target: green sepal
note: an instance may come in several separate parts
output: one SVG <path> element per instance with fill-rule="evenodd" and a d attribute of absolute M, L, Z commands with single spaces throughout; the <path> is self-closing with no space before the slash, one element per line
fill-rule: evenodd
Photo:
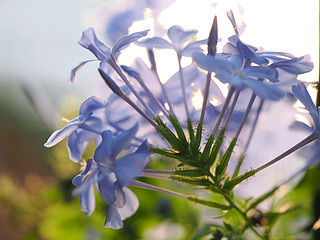
<path fill-rule="evenodd" d="M 193 197 L 188 197 L 188 201 L 189 200 L 196 203 L 207 206 L 214 208 L 220 209 L 222 210 L 226 210 L 232 208 L 229 206 L 225 205 L 210 201 L 208 201 L 200 199 Z"/>
<path fill-rule="evenodd" d="M 182 170 L 175 170 L 174 174 L 177 175 L 192 177 L 199 177 L 207 175 L 206 172 L 203 171 L 199 169 L 186 169 Z"/>
<path fill-rule="evenodd" d="M 201 163 L 202 162 L 206 162 L 208 161 L 208 157 L 210 153 L 212 145 L 214 140 L 214 136 L 211 134 L 208 139 L 203 152 L 200 158 Z"/>
<path fill-rule="evenodd" d="M 189 148 L 188 147 L 188 143 L 186 137 L 182 128 L 176 116 L 170 114 L 169 117 L 169 119 L 175 129 L 178 136 L 178 137 L 183 145 L 184 145 L 185 149 Z"/>
<path fill-rule="evenodd" d="M 222 128 L 219 133 L 218 137 L 213 146 L 212 149 L 211 153 L 208 159 L 207 165 L 210 167 L 212 166 L 217 158 L 218 154 L 222 144 L 224 137 L 224 133 L 225 135 L 226 128 Z"/>
<path fill-rule="evenodd" d="M 202 133 L 202 124 L 198 124 L 195 138 L 194 139 L 191 143 L 190 146 L 191 144 L 191 149 L 193 154 L 197 154 L 198 153 L 201 141 Z"/>
<path fill-rule="evenodd" d="M 192 159 L 186 157 L 186 155 L 172 151 L 168 150 L 162 149 L 157 148 L 149 147 L 149 150 L 154 153 L 163 156 L 174 159 L 176 159 L 181 162 L 185 164 L 189 164 L 189 166 L 191 161 L 192 163 Z"/>
<path fill-rule="evenodd" d="M 226 190 L 231 190 L 237 185 L 241 183 L 241 182 L 254 175 L 255 172 L 252 170 L 250 171 L 249 171 L 241 175 L 235 177 L 228 181 L 225 181 L 224 186 L 223 184 L 223 189 Z"/>
<path fill-rule="evenodd" d="M 234 171 L 232 177 L 233 178 L 239 175 L 240 170 L 243 162 L 246 156 L 247 155 L 242 154 L 239 158 L 238 162 Z"/>
<path fill-rule="evenodd" d="M 189 134 L 190 142 L 193 142 L 194 138 L 194 131 L 191 119 L 189 117 L 187 120 L 187 126 Z"/>
<path fill-rule="evenodd" d="M 170 178 L 171 179 L 175 181 L 178 181 L 192 185 L 201 186 L 207 187 L 206 188 L 210 186 L 210 182 L 205 178 L 198 179 L 196 178 L 190 178 L 178 176 L 175 176 L 171 175 Z"/>
<path fill-rule="evenodd" d="M 154 119 L 158 125 L 158 129 L 157 130 L 168 142 L 172 147 L 174 149 L 183 152 L 185 149 L 184 145 L 181 142 L 175 135 L 163 122 L 160 117 L 158 117 Z"/>
<path fill-rule="evenodd" d="M 221 160 L 218 166 L 217 167 L 215 172 L 216 176 L 222 176 L 225 172 L 226 170 L 230 159 L 237 141 L 237 138 L 233 138 L 229 146 L 226 151 L 223 155 Z"/>
<path fill-rule="evenodd" d="M 268 192 L 256 199 L 250 204 L 246 211 L 247 212 L 252 209 L 259 205 L 259 204 L 267 199 L 273 195 L 279 188 L 278 186 L 276 187 L 275 187 Z"/>

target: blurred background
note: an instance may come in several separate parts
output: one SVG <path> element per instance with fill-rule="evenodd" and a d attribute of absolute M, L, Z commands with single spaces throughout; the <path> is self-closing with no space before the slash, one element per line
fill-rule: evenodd
<path fill-rule="evenodd" d="M 163 36 L 171 25 L 180 25 L 187 29 L 199 29 L 199 39 L 207 38 L 214 15 L 218 15 L 219 35 L 223 42 L 234 33 L 225 13 L 232 8 L 239 24 L 243 22 L 246 26 L 242 40 L 255 46 L 263 46 L 266 50 L 289 52 L 296 56 L 309 54 L 315 66 L 314 71 L 303 76 L 304 81 L 318 81 L 319 53 L 319 5 L 317 1 L 277 0 L 264 1 L 256 0 L 221 1 L 169 0 L 119 0 L 115 1 L 105 0 L 58 0 L 54 1 L 38 0 L 0 0 L 0 239 L 66 239 L 114 239 L 191 239 L 193 235 L 197 240 L 194 229 L 201 229 L 206 220 L 201 210 L 185 201 L 138 189 L 133 189 L 138 196 L 141 206 L 136 214 L 125 222 L 125 228 L 118 231 L 103 228 L 106 208 L 99 197 L 96 212 L 88 218 L 80 211 L 79 198 L 72 196 L 71 178 L 79 172 L 78 165 L 69 161 L 65 141 L 50 149 L 46 149 L 43 145 L 52 132 L 65 124 L 61 117 L 72 119 L 77 116 L 81 102 L 88 97 L 94 95 L 105 97 L 109 92 L 99 77 L 96 63 L 89 64 L 78 74 L 78 81 L 74 86 L 68 82 L 70 70 L 83 60 L 93 59 L 92 55 L 77 44 L 81 32 L 88 27 L 94 27 L 100 39 L 110 46 L 122 36 L 135 31 L 151 29 L 150 35 Z M 166 81 L 177 69 L 175 63 L 168 69 L 168 59 L 159 64 L 160 77 Z M 295 134 L 296 138 L 285 141 L 285 147 L 300 138 L 300 135 Z M 156 185 L 171 184 L 173 189 L 179 187 L 171 183 L 158 182 L 154 180 Z M 134 58 L 119 59 L 128 65 Z M 285 169 L 285 165 L 277 173 L 278 178 Z M 313 195 L 311 190 L 304 195 Z M 316 176 L 316 171 L 309 174 Z M 273 181 L 268 181 L 272 187 Z"/>

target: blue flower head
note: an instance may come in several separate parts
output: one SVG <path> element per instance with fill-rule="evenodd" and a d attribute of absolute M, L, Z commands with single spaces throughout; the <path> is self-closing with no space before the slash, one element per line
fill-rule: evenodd
<path fill-rule="evenodd" d="M 102 133 L 102 141 L 95 151 L 94 158 L 88 160 L 85 170 L 73 179 L 73 184 L 78 187 L 74 193 L 80 194 L 81 209 L 89 216 L 94 211 L 95 201 L 93 187 L 94 185 L 103 199 L 109 205 L 106 219 L 105 226 L 117 229 L 122 228 L 123 224 L 122 221 L 135 213 L 139 205 L 136 197 L 127 187 L 132 185 L 132 181 L 139 176 L 150 161 L 150 154 L 147 141 L 144 141 L 135 152 L 123 156 L 119 153 L 128 148 L 137 131 L 137 124 L 134 127 L 121 133 L 118 137 L 113 137 L 112 132 L 108 130 Z"/>
<path fill-rule="evenodd" d="M 76 162 L 80 162 L 83 154 L 89 141 L 95 139 L 100 132 L 102 125 L 100 118 L 93 115 L 96 110 L 101 109 L 107 107 L 107 103 L 95 97 L 90 97 L 83 102 L 80 108 L 80 112 L 78 117 L 70 121 L 66 126 L 61 129 L 54 132 L 52 134 L 44 145 L 46 147 L 51 147 L 55 145 L 64 139 L 69 136 L 67 144 L 69 152 L 69 156 L 72 161 Z"/>
<path fill-rule="evenodd" d="M 263 79 L 267 79 L 271 82 L 278 82 L 278 79 L 275 78 L 276 72 L 269 68 L 261 66 L 252 66 L 244 67 L 245 59 L 239 55 L 232 55 L 228 57 L 223 56 L 218 54 L 214 57 L 209 55 L 205 55 L 202 53 L 196 53 L 193 55 L 193 59 L 199 67 L 206 70 L 210 72 L 214 72 L 216 77 L 223 83 L 228 83 L 232 86 L 236 88 L 241 90 L 247 87 L 251 88 L 259 97 L 263 99 L 278 100 L 284 96 L 283 91 L 273 85 L 262 82 Z"/>
<path fill-rule="evenodd" d="M 116 55 L 120 53 L 120 51 L 126 47 L 131 43 L 136 41 L 142 37 L 146 36 L 149 30 L 134 33 L 123 37 L 118 40 L 112 48 L 110 48 L 103 44 L 96 36 L 95 32 L 93 28 L 87 28 L 82 34 L 78 42 L 82 46 L 90 51 L 96 56 L 97 60 L 87 60 L 82 62 L 72 69 L 70 77 L 70 82 L 73 83 L 76 81 L 76 75 L 79 70 L 87 63 L 91 61 L 106 61 L 112 65 L 112 61 L 116 58 Z"/>

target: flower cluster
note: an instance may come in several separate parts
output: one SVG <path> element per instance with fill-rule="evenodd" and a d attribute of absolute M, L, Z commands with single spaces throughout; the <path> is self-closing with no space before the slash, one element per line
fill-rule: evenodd
<path fill-rule="evenodd" d="M 74 193 L 80 195 L 81 209 L 88 215 L 93 213 L 95 206 L 94 187 L 109 206 L 105 226 L 118 229 L 123 227 L 122 221 L 134 214 L 138 207 L 138 199 L 128 187 L 133 186 L 159 191 L 187 199 L 194 202 L 224 210 L 235 208 L 244 218 L 246 229 L 252 229 L 256 234 L 260 235 L 248 220 L 246 213 L 261 202 L 253 202 L 243 210 L 234 204 L 232 191 L 234 187 L 246 179 L 320 137 L 318 110 L 313 103 L 303 83 L 296 84 L 298 75 L 311 71 L 314 67 L 307 56 L 297 57 L 287 53 L 263 51 L 242 41 L 232 11 L 227 14 L 236 33 L 231 37 L 221 52 L 217 53 L 218 35 L 217 17 L 215 18 L 208 39 L 196 41 L 197 30 L 186 30 L 176 25 L 168 30 L 167 35 L 170 41 L 159 37 L 143 38 L 148 34 L 148 30 L 121 37 L 111 49 L 100 41 L 91 27 L 82 33 L 79 44 L 94 54 L 97 59 L 82 62 L 71 71 L 70 82 L 75 83 L 77 72 L 89 61 L 99 61 L 99 74 L 113 92 L 106 101 L 93 97 L 86 100 L 80 107 L 80 115 L 71 121 L 63 128 L 53 133 L 44 146 L 51 147 L 67 137 L 70 159 L 75 162 L 80 162 L 89 141 L 94 140 L 97 146 L 93 158 L 87 160 L 85 169 L 73 179 L 73 183 L 77 188 Z M 279 101 L 287 96 L 287 86 L 292 86 L 293 93 L 305 106 L 313 118 L 313 130 L 310 136 L 279 156 L 256 169 L 240 174 L 240 169 L 262 108 L 263 101 Z M 226 201 L 221 203 L 204 200 L 163 189 L 136 180 L 139 176 L 153 177 L 163 175 L 178 181 L 194 184 L 222 195 Z M 167 82 L 163 83 L 158 75 L 155 54 L 162 49 L 172 49 L 176 52 L 179 69 Z M 121 51 L 132 43 L 147 49 L 151 68 L 139 58 L 130 66 L 119 65 L 117 58 Z M 227 168 L 235 146 L 244 127 L 249 129 L 246 143 L 235 169 L 231 175 Z M 145 169 L 150 162 L 153 153 L 178 162 L 176 169 L 165 171 Z M 212 75 L 228 87 L 228 94 L 224 96 L 215 81 L 212 81 Z M 202 108 L 193 103 L 195 92 L 200 92 L 202 99 Z M 192 57 L 192 64 L 183 68 L 181 59 Z M 226 144 L 225 137 L 232 137 L 230 144 Z M 255 104 L 257 98 L 260 98 L 260 105 Z M 247 100 L 248 92 L 251 97 Z"/>

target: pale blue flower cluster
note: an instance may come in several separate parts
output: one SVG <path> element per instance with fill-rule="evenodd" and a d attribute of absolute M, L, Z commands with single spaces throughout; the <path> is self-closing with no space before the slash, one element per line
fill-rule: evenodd
<path fill-rule="evenodd" d="M 77 72 L 89 61 L 99 61 L 99 73 L 113 92 L 107 101 L 91 97 L 81 104 L 79 117 L 72 120 L 63 128 L 54 132 L 44 145 L 50 148 L 68 136 L 67 143 L 70 159 L 75 162 L 81 161 L 89 141 L 95 140 L 96 146 L 94 157 L 86 161 L 85 169 L 73 179 L 73 183 L 77 188 L 74 193 L 80 195 L 81 210 L 88 215 L 92 214 L 95 208 L 94 187 L 108 205 L 108 209 L 105 226 L 117 229 L 122 228 L 123 220 L 136 213 L 139 203 L 137 197 L 128 187 L 137 186 L 154 190 L 160 190 L 136 180 L 140 176 L 148 176 L 148 170 L 145 169 L 151 160 L 148 142 L 156 146 L 166 147 L 171 150 L 170 144 L 162 139 L 157 119 L 161 119 L 170 129 L 176 129 L 172 121 L 172 115 L 176 116 L 184 127 L 188 121 L 202 124 L 207 134 L 211 133 L 215 136 L 222 120 L 230 132 L 237 131 L 234 137 L 238 138 L 242 128 L 245 124 L 256 97 L 262 100 L 278 101 L 286 95 L 283 85 L 294 85 L 298 75 L 312 70 L 313 65 L 307 56 L 295 57 L 288 53 L 260 51 L 255 47 L 241 41 L 232 12 L 227 13 L 237 34 L 231 37 L 221 53 L 215 52 L 218 42 L 216 21 L 208 40 L 194 41 L 198 30 L 186 30 L 178 26 L 171 27 L 167 33 L 168 40 L 158 37 L 141 39 L 148 35 L 148 30 L 134 33 L 120 38 L 111 49 L 98 39 L 92 27 L 83 32 L 78 43 L 95 55 L 96 59 L 83 61 L 71 71 L 70 82 L 75 83 Z M 160 80 L 154 56 L 159 49 L 172 49 L 176 52 L 179 69 L 165 84 Z M 128 47 L 132 42 L 147 49 L 150 62 L 150 68 L 141 59 L 137 59 L 132 66 L 120 66 L 116 58 L 124 48 Z M 303 84 L 293 86 L 293 92 L 310 113 L 314 121 L 312 139 L 317 139 L 320 135 L 318 110 L 314 105 Z M 235 108 L 239 95 L 248 89 L 252 90 L 252 97 L 245 110 Z M 214 99 L 220 104 L 209 103 L 199 110 L 192 101 L 196 91 L 200 91 L 204 96 L 203 103 Z M 224 97 L 216 83 L 211 80 L 211 72 L 218 79 L 229 87 L 229 95 Z M 182 68 L 181 59 L 185 57 L 192 57 L 193 64 Z M 208 42 L 208 54 L 204 53 L 204 45 Z M 230 106 L 232 94 L 236 93 Z M 287 73 L 284 77 L 283 72 Z"/>

